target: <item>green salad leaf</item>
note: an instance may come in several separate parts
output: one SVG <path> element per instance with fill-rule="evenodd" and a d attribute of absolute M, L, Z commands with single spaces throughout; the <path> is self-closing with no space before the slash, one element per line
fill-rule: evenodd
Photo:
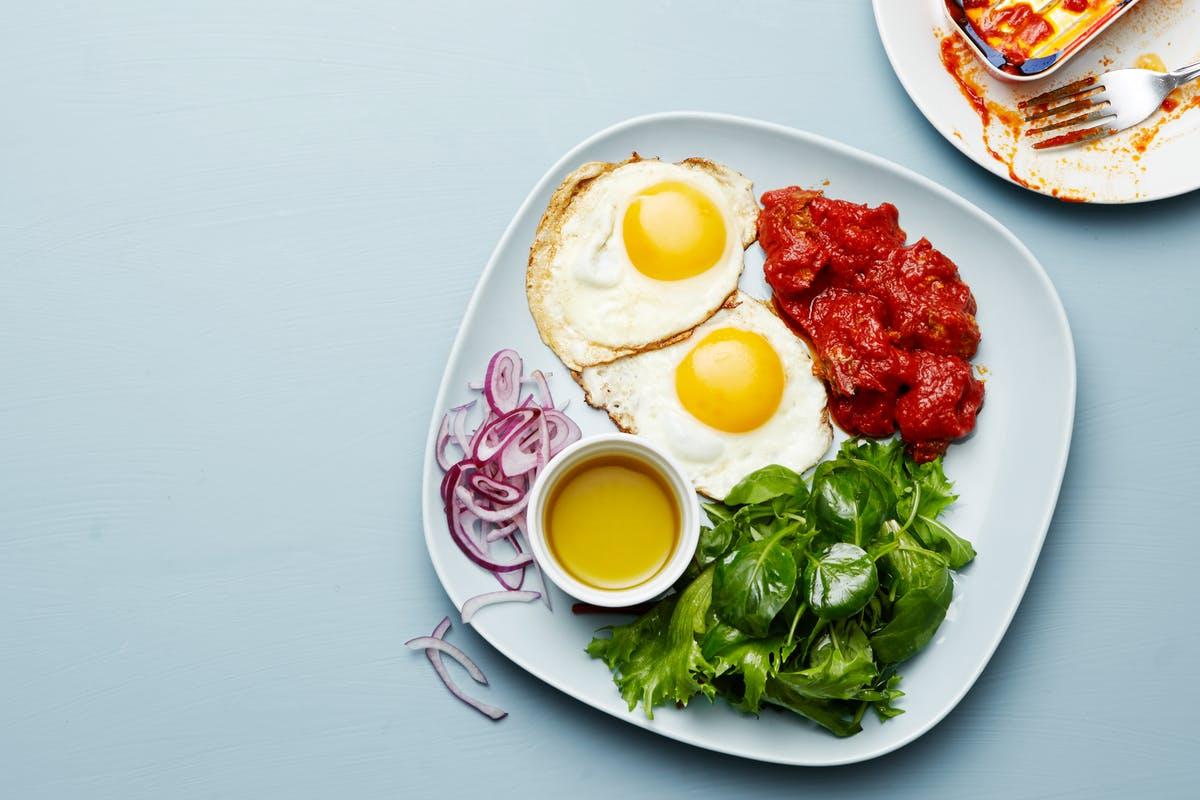
<path fill-rule="evenodd" d="M 740 699 L 734 694 L 726 696 L 738 709 L 758 714 L 767 679 L 777 673 L 795 645 L 781 635 L 764 638 L 756 638 L 723 623 L 717 623 L 707 632 L 701 642 L 702 655 L 714 666 L 714 677 L 730 674 L 741 676 L 743 688 Z"/>
<path fill-rule="evenodd" d="M 725 505 L 743 505 L 763 503 L 781 496 L 787 497 L 800 496 L 807 499 L 807 488 L 801 475 L 785 467 L 778 465 L 770 465 L 749 474 L 734 486 L 725 498 Z"/>
<path fill-rule="evenodd" d="M 849 542 L 864 548 L 873 541 L 883 523 L 895 509 L 895 497 L 892 483 L 882 471 L 870 463 L 851 458 L 839 458 L 819 465 L 815 471 L 812 490 L 814 522 L 821 533 L 838 541 Z"/>
<path fill-rule="evenodd" d="M 817 642 L 809 656 L 809 668 L 784 675 L 795 691 L 813 699 L 870 699 L 863 696 L 878 674 L 869 640 L 860 626 L 852 623 L 832 626 Z"/>
<path fill-rule="evenodd" d="M 957 498 L 939 460 L 918 465 L 906 457 L 901 441 L 850 441 L 829 461 L 817 466 L 810 481 L 777 464 L 747 474 L 722 501 L 704 505 L 709 524 L 702 531 L 695 557 L 671 594 L 633 622 L 601 630 L 586 650 L 606 663 L 631 710 L 641 703 L 648 717 L 662 704 L 686 705 L 696 695 L 721 698 L 740 711 L 757 714 L 765 703 L 792 712 L 842 737 L 858 733 L 868 708 L 882 721 L 902 713 L 899 666 L 933 640 L 953 599 L 953 572 L 976 557 L 972 546 L 939 519 Z"/>
<path fill-rule="evenodd" d="M 785 708 L 820 725 L 839 737 L 848 737 L 862 731 L 861 718 L 866 704 L 843 701 L 825 701 L 813 700 L 797 690 L 787 675 L 781 675 L 768 680 L 764 697 L 766 702 Z"/>
<path fill-rule="evenodd" d="M 896 538 L 897 547 L 884 557 L 891 584 L 897 595 L 891 611 L 891 619 L 870 639 L 876 653 L 883 663 L 898 663 L 912 656 L 930 641 L 944 619 L 953 595 L 953 580 L 944 558 L 935 552 L 922 548 L 915 538 L 905 533 L 899 533 Z"/>
<path fill-rule="evenodd" d="M 839 619 L 853 615 L 866 606 L 878 588 L 878 577 L 874 560 L 862 548 L 850 543 L 838 542 L 829 546 L 818 556 L 809 555 L 808 564 L 804 574 L 808 605 L 816 615 L 824 619 Z"/>
<path fill-rule="evenodd" d="M 796 585 L 797 569 L 795 558 L 783 540 L 796 532 L 795 524 L 782 527 L 765 539 L 751 542 L 731 551 L 716 563 L 712 589 L 712 605 L 718 617 L 728 624 L 759 637 L 766 636 L 770 623 L 788 600 Z"/>
<path fill-rule="evenodd" d="M 920 464 L 909 462 L 905 467 L 905 473 L 911 482 L 905 494 L 901 496 L 897 504 L 897 512 L 902 520 L 911 520 L 910 529 L 925 547 L 944 556 L 952 569 L 960 569 L 975 558 L 976 553 L 971 543 L 960 537 L 941 521 L 936 518 L 958 498 L 953 492 L 953 485 L 945 476 L 941 460 Z"/>
<path fill-rule="evenodd" d="M 616 683 L 631 711 L 641 702 L 647 717 L 653 719 L 653 708 L 668 701 L 684 705 L 699 692 L 712 698 L 714 690 L 711 684 L 698 681 L 696 676 L 711 675 L 714 669 L 704 658 L 696 638 L 704 629 L 704 620 L 710 601 L 712 569 L 702 572 L 685 591 L 663 601 L 641 618 L 627 625 L 610 627 L 611 637 L 594 637 L 586 650 L 591 656 L 602 659 L 614 673 Z"/>

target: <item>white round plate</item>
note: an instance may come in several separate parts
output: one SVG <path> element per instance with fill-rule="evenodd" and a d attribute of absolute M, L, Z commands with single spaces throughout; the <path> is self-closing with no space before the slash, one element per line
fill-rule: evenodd
<path fill-rule="evenodd" d="M 934 644 L 902 666 L 905 714 L 881 724 L 869 714 L 859 735 L 840 740 L 793 714 L 766 712 L 759 718 L 743 715 L 724 704 L 695 700 L 687 709 L 660 708 L 649 721 L 641 709 L 627 710 L 604 664 L 583 652 L 597 626 L 627 618 L 572 614 L 568 597 L 553 589 L 554 612 L 537 603 L 504 605 L 484 610 L 472 622 L 479 634 L 518 665 L 569 695 L 638 726 L 698 746 L 759 760 L 799 765 L 834 765 L 870 759 L 906 744 L 931 728 L 957 704 L 983 669 L 1011 621 L 1036 562 L 1055 505 L 1069 447 L 1075 405 L 1075 361 L 1071 335 L 1061 303 L 1038 261 L 1008 230 L 968 202 L 907 169 L 827 139 L 769 123 L 721 115 L 679 112 L 636 118 L 602 131 L 570 151 L 544 175 L 521 206 L 485 267 L 448 358 L 431 421 L 423 479 L 424 536 L 435 570 L 456 608 L 473 595 L 498 588 L 493 578 L 469 562 L 450 539 L 438 491 L 440 474 L 432 453 L 443 411 L 468 397 L 467 382 L 480 380 L 492 353 L 502 347 L 516 348 L 528 369 L 549 370 L 555 402 L 570 401 L 567 410 L 586 435 L 615 430 L 605 413 L 586 407 L 580 389 L 541 341 L 527 309 L 524 280 L 529 245 L 551 193 L 568 172 L 587 160 L 618 161 L 633 152 L 673 160 L 699 155 L 729 165 L 754 180 L 757 192 L 793 184 L 824 187 L 830 196 L 868 203 L 893 202 L 912 241 L 924 235 L 956 262 L 977 297 L 983 342 L 976 361 L 988 368 L 987 397 L 975 434 L 951 448 L 945 466 L 962 498 L 949 511 L 948 524 L 974 542 L 980 556 L 957 577 L 954 605 Z M 755 245 L 748 250 L 742 290 L 765 298 L 761 250 Z M 535 708 L 510 708 L 513 714 L 538 714 Z M 486 701 L 504 706 L 504 700 L 491 692 Z"/>
<path fill-rule="evenodd" d="M 988 133 L 991 146 L 1005 161 L 989 154 L 981 121 L 943 65 L 939 53 L 939 37 L 953 33 L 944 12 L 944 0 L 873 0 L 875 17 L 882 42 L 900 82 L 923 114 L 948 141 L 977 163 L 1002 178 L 1046 194 L 1072 200 L 1100 203 L 1144 202 L 1181 194 L 1200 187 L 1200 101 L 1189 108 L 1186 103 L 1170 114 L 1160 111 L 1143 125 L 1083 146 L 1037 151 L 1002 123 L 993 122 Z M 1171 69 L 1200 60 L 1200 3 L 1193 0 L 1142 0 L 1097 39 L 1046 80 L 1013 85 L 991 77 L 977 64 L 971 63 L 972 76 L 983 87 L 988 98 L 1011 110 L 1018 101 L 1091 74 L 1132 66 L 1141 54 L 1155 54 Z M 1181 90 L 1188 101 L 1200 96 L 1200 81 Z M 1019 180 L 1010 177 L 1008 160 Z"/>

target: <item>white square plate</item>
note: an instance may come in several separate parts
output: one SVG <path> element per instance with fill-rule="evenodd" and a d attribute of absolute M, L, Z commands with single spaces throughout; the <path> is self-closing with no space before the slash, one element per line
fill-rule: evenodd
<path fill-rule="evenodd" d="M 467 398 L 467 382 L 480 380 L 490 355 L 504 346 L 517 349 L 527 367 L 552 371 L 551 387 L 557 402 L 570 397 L 569 413 L 587 435 L 614 429 L 606 415 L 584 405 L 581 392 L 540 338 L 526 307 L 524 278 L 529 246 L 550 194 L 570 170 L 589 160 L 618 161 L 635 152 L 672 161 L 698 155 L 729 165 L 754 180 L 757 193 L 792 184 L 825 187 L 830 196 L 859 202 L 895 204 L 911 241 L 924 235 L 956 262 L 977 298 L 983 342 L 975 362 L 988 368 L 986 401 L 973 437 L 950 448 L 945 467 L 961 496 L 949 513 L 948 524 L 975 544 L 979 557 L 957 577 L 954 605 L 933 644 L 902 666 L 905 714 L 882 724 L 869 714 L 861 734 L 842 740 L 793 715 L 768 711 L 758 719 L 698 698 L 686 709 L 660 708 L 651 722 L 640 709 L 628 711 L 603 663 L 589 658 L 583 649 L 606 617 L 572 615 L 568 598 L 555 590 L 553 614 L 540 604 L 510 604 L 482 611 L 472 624 L 487 641 L 533 675 L 588 704 L 660 734 L 706 748 L 760 760 L 799 765 L 835 765 L 870 759 L 913 741 L 944 717 L 971 687 L 999 643 L 1023 595 L 1051 519 L 1067 459 L 1075 405 L 1075 352 L 1064 310 L 1046 274 L 1031 253 L 999 223 L 951 192 L 897 165 L 820 137 L 768 123 L 714 114 L 670 113 L 632 119 L 599 133 L 573 149 L 548 171 L 519 209 L 483 271 L 450 354 L 434 410 L 425 458 L 423 512 L 426 542 L 436 572 L 456 608 L 473 595 L 498 588 L 493 578 L 470 563 L 449 537 L 438 491 L 440 473 L 431 451 L 444 409 Z M 741 288 L 766 298 L 761 251 L 756 244 L 749 249 Z"/>

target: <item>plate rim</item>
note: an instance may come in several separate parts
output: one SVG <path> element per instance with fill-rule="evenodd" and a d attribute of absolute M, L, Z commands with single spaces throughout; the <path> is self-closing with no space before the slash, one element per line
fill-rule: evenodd
<path fill-rule="evenodd" d="M 924 724 L 908 734 L 869 751 L 840 758 L 813 759 L 772 757 L 734 746 L 714 745 L 686 733 L 680 734 L 655 728 L 644 716 L 596 704 L 570 690 L 528 660 L 493 640 L 485 625 L 471 624 L 477 634 L 496 650 L 531 675 L 577 701 L 629 723 L 695 747 L 762 762 L 805 767 L 838 766 L 871 760 L 910 744 L 941 722 L 973 687 L 992 658 L 1023 600 L 1040 556 L 1057 505 L 1067 465 L 1075 420 L 1077 381 L 1076 349 L 1064 305 L 1041 262 L 1008 228 L 974 204 L 936 182 L 898 163 L 823 136 L 778 123 L 720 112 L 677 110 L 633 116 L 597 131 L 572 147 L 548 168 L 515 211 L 477 279 L 445 361 L 447 366 L 459 359 L 465 338 L 464 322 L 472 317 L 481 298 L 481 287 L 496 268 L 502 255 L 515 235 L 518 224 L 540 193 L 556 184 L 564 168 L 578 160 L 579 154 L 597 142 L 631 128 L 665 122 L 719 123 L 762 130 L 829 148 L 905 178 L 957 205 L 997 231 L 1025 257 L 1052 301 L 1056 326 L 1063 335 L 1069 368 L 1064 396 L 1066 425 L 1059 444 L 1054 473 L 1053 500 L 1044 510 L 1033 553 L 1020 579 L 1020 590 L 986 648 L 986 654 L 960 690 L 950 698 Z M 447 400 L 450 372 L 444 369 L 432 410 L 426 442 L 422 475 L 422 524 L 426 549 L 442 588 L 454 604 L 434 543 L 434 527 L 445 515 L 432 506 L 437 482 L 434 476 L 436 439 Z"/>
<path fill-rule="evenodd" d="M 1058 200 L 1050 191 L 1022 185 L 1011 178 L 1003 166 L 993 159 L 983 159 L 967 148 L 967 143 L 954 133 L 953 127 L 932 113 L 927 102 L 922 100 L 898 65 L 893 42 L 888 31 L 881 21 L 882 4 L 893 0 L 872 0 L 872 10 L 876 29 L 893 73 L 909 98 L 933 128 L 946 140 L 975 164 L 1012 185 L 1037 194 Z M 1153 202 L 1183 195 L 1200 189 L 1200 179 L 1191 187 L 1131 197 L 1090 199 L 1085 201 L 1084 205 L 1131 205 Z"/>

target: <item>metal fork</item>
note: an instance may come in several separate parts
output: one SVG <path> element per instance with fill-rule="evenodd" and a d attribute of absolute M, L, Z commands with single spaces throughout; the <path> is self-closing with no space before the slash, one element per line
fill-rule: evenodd
<path fill-rule="evenodd" d="M 1019 103 L 1019 108 L 1026 112 L 1025 123 L 1045 122 L 1027 130 L 1025 135 L 1032 136 L 1058 131 L 1062 132 L 1032 144 L 1035 150 L 1083 143 L 1114 134 L 1138 124 L 1153 114 L 1170 92 L 1200 76 L 1200 62 L 1166 73 L 1143 69 L 1123 69 L 1085 78 Z M 1085 129 L 1079 126 L 1094 122 L 1101 123 Z"/>

